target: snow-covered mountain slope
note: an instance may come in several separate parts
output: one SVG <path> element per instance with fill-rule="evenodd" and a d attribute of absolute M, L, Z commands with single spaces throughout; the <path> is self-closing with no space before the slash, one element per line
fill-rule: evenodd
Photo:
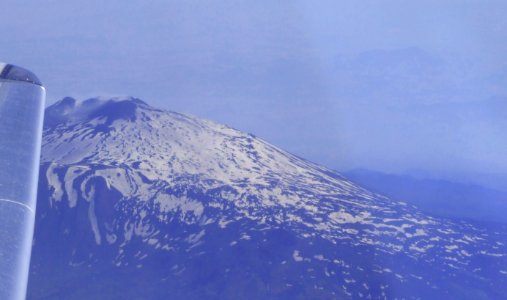
<path fill-rule="evenodd" d="M 462 299 L 499 298 L 507 293 L 507 240 L 505 228 L 434 218 L 424 214 L 414 207 L 370 192 L 354 184 L 338 174 L 290 154 L 256 137 L 210 121 L 156 109 L 135 98 L 92 99 L 81 102 L 66 98 L 46 109 L 35 242 L 29 291 L 30 298 L 92 298 L 98 294 L 106 298 L 166 298 L 171 295 L 178 299 L 301 299 L 458 297 Z"/>

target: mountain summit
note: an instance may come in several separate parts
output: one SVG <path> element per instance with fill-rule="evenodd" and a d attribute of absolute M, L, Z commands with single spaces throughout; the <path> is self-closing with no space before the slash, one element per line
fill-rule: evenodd
<path fill-rule="evenodd" d="M 507 293 L 507 240 L 505 228 L 494 228 L 430 217 L 413 206 L 367 191 L 334 172 L 288 153 L 256 137 L 210 121 L 154 108 L 139 99 L 124 97 L 120 98 L 95 98 L 80 102 L 68 97 L 46 109 L 36 227 L 29 291 L 29 299 L 79 299 L 83 298 L 126 299 L 304 299 L 453 297 L 464 299 L 498 298 Z"/>

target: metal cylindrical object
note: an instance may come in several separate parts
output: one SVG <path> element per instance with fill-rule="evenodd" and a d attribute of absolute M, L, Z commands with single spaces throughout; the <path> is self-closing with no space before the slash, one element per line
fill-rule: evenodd
<path fill-rule="evenodd" d="M 25 299 L 35 217 L 36 199 L 42 131 L 45 96 L 45 90 L 35 75 L 25 69 L 0 63 L 0 299 Z"/>

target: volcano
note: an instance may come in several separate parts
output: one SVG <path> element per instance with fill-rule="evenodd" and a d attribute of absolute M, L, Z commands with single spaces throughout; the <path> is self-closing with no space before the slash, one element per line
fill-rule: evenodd
<path fill-rule="evenodd" d="M 371 299 L 419 298 L 448 299 L 498 299 L 507 295 L 507 228 L 503 225 L 479 224 L 468 221 L 431 217 L 414 206 L 368 191 L 335 172 L 286 152 L 257 137 L 211 121 L 155 108 L 136 98 L 119 97 L 115 98 L 95 98 L 80 102 L 72 98 L 66 98 L 47 108 L 44 128 L 36 223 L 28 295 L 29 299 Z"/>

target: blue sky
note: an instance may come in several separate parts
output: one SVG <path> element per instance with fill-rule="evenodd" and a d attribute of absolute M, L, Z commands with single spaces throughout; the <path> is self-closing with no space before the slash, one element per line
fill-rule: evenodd
<path fill-rule="evenodd" d="M 302 157 L 342 170 L 361 167 L 394 172 L 420 168 L 435 173 L 507 173 L 507 17 L 507 2 L 503 1 L 343 1 L 122 1 L 5 0 L 0 11 L 0 33 L 2 37 L 0 60 L 25 66 L 38 74 L 47 87 L 49 104 L 67 95 L 82 99 L 99 95 L 133 95 L 159 107 L 209 118 L 257 135 Z"/>

